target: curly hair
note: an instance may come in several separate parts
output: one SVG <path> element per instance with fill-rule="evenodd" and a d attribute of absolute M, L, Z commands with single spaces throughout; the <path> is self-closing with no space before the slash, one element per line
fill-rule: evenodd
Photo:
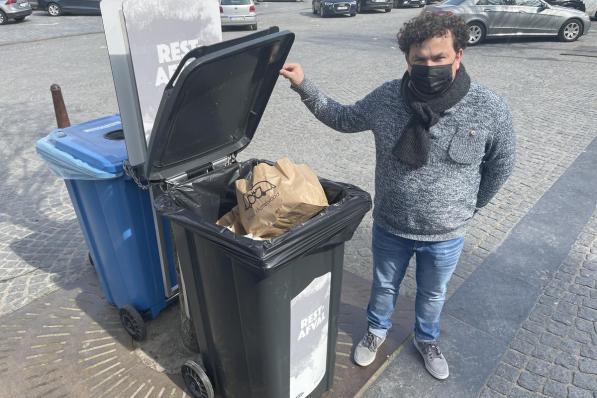
<path fill-rule="evenodd" d="M 399 49 L 408 56 L 411 46 L 415 45 L 419 45 L 428 39 L 435 37 L 442 37 L 451 31 L 455 52 L 465 48 L 469 38 L 469 33 L 465 23 L 459 16 L 448 14 L 438 14 L 425 12 L 405 23 L 397 35 Z"/>

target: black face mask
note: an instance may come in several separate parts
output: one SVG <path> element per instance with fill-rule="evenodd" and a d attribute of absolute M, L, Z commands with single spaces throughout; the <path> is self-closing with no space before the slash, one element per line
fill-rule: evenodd
<path fill-rule="evenodd" d="M 448 64 L 444 65 L 429 66 L 423 65 L 412 65 L 410 73 L 410 81 L 409 85 L 416 95 L 425 98 L 431 98 L 439 95 L 445 92 L 451 85 L 453 80 L 452 75 L 452 64 Z"/>

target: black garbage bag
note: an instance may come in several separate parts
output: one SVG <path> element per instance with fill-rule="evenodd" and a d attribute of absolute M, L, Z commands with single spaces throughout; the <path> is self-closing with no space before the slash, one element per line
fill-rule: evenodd
<path fill-rule="evenodd" d="M 236 204 L 235 181 L 240 178 L 249 179 L 251 171 L 256 164 L 263 162 L 273 164 L 269 161 L 253 159 L 246 161 L 232 164 L 168 189 L 166 193 L 156 199 L 155 204 L 158 211 L 208 240 L 216 244 L 230 255 L 258 271 L 266 272 L 292 260 L 316 250 L 321 250 L 350 240 L 363 217 L 372 207 L 370 194 L 357 187 L 349 184 L 320 179 L 330 206 L 308 221 L 295 226 L 284 234 L 269 240 L 256 240 L 235 234 L 227 228 L 215 224 L 217 220 L 232 209 Z"/>

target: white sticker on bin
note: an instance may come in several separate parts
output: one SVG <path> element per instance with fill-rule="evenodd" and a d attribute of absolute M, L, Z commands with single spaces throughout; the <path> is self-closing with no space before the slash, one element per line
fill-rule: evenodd
<path fill-rule="evenodd" d="M 308 396 L 319 384 L 325 375 L 327 366 L 328 336 L 331 278 L 331 273 L 329 272 L 312 281 L 304 290 L 291 300 L 290 357 L 290 398 L 300 398 Z"/>

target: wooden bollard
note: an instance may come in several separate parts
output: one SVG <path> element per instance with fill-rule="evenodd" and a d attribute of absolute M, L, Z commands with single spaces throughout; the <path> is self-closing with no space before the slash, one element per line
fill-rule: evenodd
<path fill-rule="evenodd" d="M 60 86 L 57 84 L 52 84 L 50 89 L 51 91 L 54 109 L 58 128 L 65 128 L 71 125 L 65 105 Z"/>

